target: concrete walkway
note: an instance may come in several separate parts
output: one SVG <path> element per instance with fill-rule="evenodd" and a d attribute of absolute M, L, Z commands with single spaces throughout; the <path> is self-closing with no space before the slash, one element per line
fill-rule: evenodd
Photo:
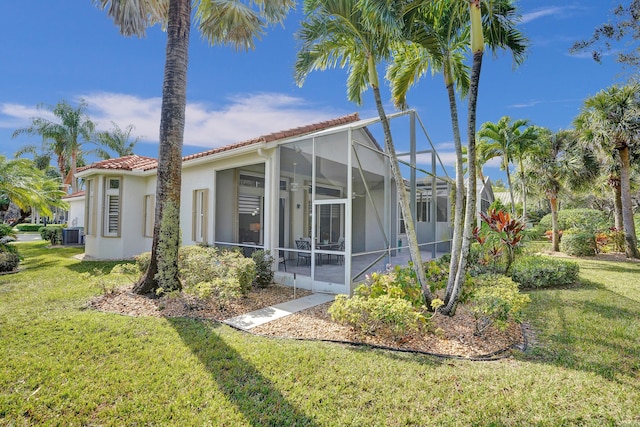
<path fill-rule="evenodd" d="M 225 320 L 224 323 L 239 329 L 246 330 L 253 328 L 266 323 L 309 308 L 329 302 L 334 300 L 335 295 L 321 294 L 317 293 L 305 297 L 268 307 Z"/>

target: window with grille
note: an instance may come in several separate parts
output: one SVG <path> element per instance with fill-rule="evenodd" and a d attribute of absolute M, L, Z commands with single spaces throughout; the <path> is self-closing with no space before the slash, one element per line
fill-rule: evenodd
<path fill-rule="evenodd" d="M 105 182 L 105 198 L 104 211 L 105 215 L 103 236 L 116 237 L 120 235 L 121 211 L 121 179 L 108 177 Z"/>

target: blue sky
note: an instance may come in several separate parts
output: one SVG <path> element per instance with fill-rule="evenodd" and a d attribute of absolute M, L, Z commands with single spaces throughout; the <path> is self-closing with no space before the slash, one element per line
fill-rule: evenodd
<path fill-rule="evenodd" d="M 89 115 L 105 130 L 114 122 L 123 128 L 132 123 L 143 140 L 137 147 L 137 154 L 156 156 L 166 36 L 158 27 L 151 28 L 143 39 L 121 37 L 109 18 L 89 1 L 68 1 L 20 0 L 0 2 L 0 154 L 10 157 L 25 143 L 41 144 L 37 137 L 11 138 L 13 131 L 28 125 L 31 117 L 44 115 L 35 108 L 40 102 L 53 105 L 62 100 L 75 104 L 81 98 L 89 103 Z M 301 89 L 293 82 L 293 68 L 297 51 L 294 35 L 303 16 L 299 5 L 282 26 L 275 26 L 249 53 L 237 52 L 228 47 L 210 47 L 192 30 L 187 95 L 188 100 L 184 155 L 357 111 L 363 119 L 376 116 L 372 92 L 365 93 L 363 106 L 357 106 L 346 99 L 346 71 L 341 69 L 312 73 Z M 556 1 L 546 0 L 522 0 L 517 3 L 523 19 L 520 28 L 531 41 L 528 59 L 515 70 L 509 54 L 485 55 L 478 104 L 478 124 L 508 115 L 514 119 L 529 119 L 534 124 L 556 130 L 570 127 L 585 98 L 610 85 L 623 82 L 626 77 L 612 57 L 606 57 L 603 64 L 596 64 L 588 54 L 577 56 L 567 53 L 573 42 L 590 37 L 594 28 L 610 18 L 610 11 L 619 0 Z M 409 106 L 417 110 L 442 158 L 448 164 L 452 162 L 452 140 L 447 98 L 441 76 L 427 77 L 409 94 Z M 386 86 L 383 93 L 388 113 L 394 112 Z M 503 174 L 490 164 L 484 173 L 497 178 Z M 466 130 L 464 114 L 461 118 L 463 138 Z M 458 108 L 466 110 L 466 101 Z"/>

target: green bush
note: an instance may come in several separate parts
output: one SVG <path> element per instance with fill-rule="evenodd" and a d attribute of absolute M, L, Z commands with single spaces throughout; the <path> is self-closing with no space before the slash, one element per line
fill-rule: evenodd
<path fill-rule="evenodd" d="M 605 214 L 601 211 L 593 209 L 579 208 L 581 209 L 572 209 L 560 210 L 558 213 L 558 224 L 559 230 L 577 229 L 590 232 L 594 234 L 598 231 L 608 230 L 611 225 Z M 543 217 L 537 227 L 542 236 L 545 231 L 552 229 L 551 213 Z"/>
<path fill-rule="evenodd" d="M 520 289 L 536 289 L 572 285 L 578 282 L 579 267 L 577 263 L 539 255 L 532 255 L 519 258 L 514 264 L 511 271 L 511 278 L 518 283 Z"/>
<path fill-rule="evenodd" d="M 490 325 L 494 325 L 500 329 L 505 329 L 508 325 L 509 321 L 522 322 L 524 309 L 530 301 L 530 297 L 519 292 L 517 284 L 510 278 L 502 275 L 483 275 L 476 278 L 476 287 L 470 301 L 470 308 L 475 318 L 476 328 L 476 334 L 480 336 Z"/>
<path fill-rule="evenodd" d="M 254 285 L 259 288 L 265 288 L 269 286 L 273 283 L 273 279 L 274 273 L 272 269 L 274 258 L 271 256 L 269 251 L 258 250 L 252 253 L 251 257 L 255 264 L 256 272 L 256 276 L 254 281 Z"/>
<path fill-rule="evenodd" d="M 8 224 L 0 223 L 0 238 L 7 237 L 11 237 L 15 238 L 16 236 L 15 232 L 14 232 L 12 227 Z"/>
<path fill-rule="evenodd" d="M 180 246 L 178 259 L 179 277 L 186 292 L 194 294 L 201 298 L 214 299 L 223 307 L 231 299 L 248 295 L 256 275 L 256 264 L 251 258 L 246 258 L 238 251 L 223 250 L 214 247 L 198 246 Z M 135 257 L 136 264 L 140 272 L 145 272 L 148 268 L 151 256 L 151 252 L 145 252 Z"/>
<path fill-rule="evenodd" d="M 350 298 L 345 295 L 338 295 L 329 309 L 329 313 L 333 320 L 344 325 L 349 325 L 357 331 L 369 335 L 378 335 L 389 336 L 396 340 L 400 340 L 414 333 L 420 332 L 426 324 L 426 319 L 420 312 L 416 311 L 410 302 L 404 299 L 396 298 L 389 295 L 383 295 L 373 298 L 357 295 Z"/>
<path fill-rule="evenodd" d="M 594 233 L 578 230 L 580 229 L 570 229 L 563 232 L 563 235 L 560 244 L 560 250 L 568 255 L 577 256 L 595 256 L 597 247 L 596 244 L 596 238 Z"/>
<path fill-rule="evenodd" d="M 25 232 L 36 232 L 40 230 L 43 227 L 42 224 L 18 224 L 16 227 L 18 231 Z"/>
<path fill-rule="evenodd" d="M 238 251 L 221 250 L 214 247 L 188 246 L 180 248 L 179 257 L 180 278 L 186 291 L 193 293 L 202 298 L 212 298 L 223 304 L 230 299 L 248 295 L 256 275 L 256 269 L 255 262 L 250 258 L 246 258 Z"/>
<path fill-rule="evenodd" d="M 8 272 L 16 270 L 19 264 L 20 258 L 18 254 L 13 252 L 5 251 L 0 251 L 0 272 Z"/>
<path fill-rule="evenodd" d="M 38 230 L 43 240 L 48 240 L 53 245 L 57 245 L 62 243 L 62 225 L 49 225 L 44 227 L 40 227 Z"/>
<path fill-rule="evenodd" d="M 422 291 L 412 267 L 408 266 L 402 267 L 397 265 L 385 272 L 375 272 L 367 276 L 365 282 L 355 290 L 355 294 L 367 298 L 377 298 L 384 295 L 399 299 L 403 299 L 407 301 L 414 307 L 419 308 L 424 305 L 424 301 Z"/>

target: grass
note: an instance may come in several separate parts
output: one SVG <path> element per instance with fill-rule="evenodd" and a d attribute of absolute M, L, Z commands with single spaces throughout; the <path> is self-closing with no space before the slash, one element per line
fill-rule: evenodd
<path fill-rule="evenodd" d="M 121 425 L 328 426 L 475 425 L 479 426 L 640 425 L 640 292 L 636 277 L 640 277 L 640 264 L 579 260 L 586 283 L 576 288 L 533 292 L 528 316 L 538 333 L 539 344 L 531 350 L 497 362 L 471 362 L 324 343 L 255 337 L 216 323 L 184 319 L 135 318 L 86 310 L 86 302 L 100 291 L 81 278 L 81 272 L 111 268 L 112 262 L 80 262 L 70 257 L 80 251 L 76 248 L 47 249 L 44 242 L 18 244 L 25 259 L 22 273 L 0 276 L 0 425 Z"/>

